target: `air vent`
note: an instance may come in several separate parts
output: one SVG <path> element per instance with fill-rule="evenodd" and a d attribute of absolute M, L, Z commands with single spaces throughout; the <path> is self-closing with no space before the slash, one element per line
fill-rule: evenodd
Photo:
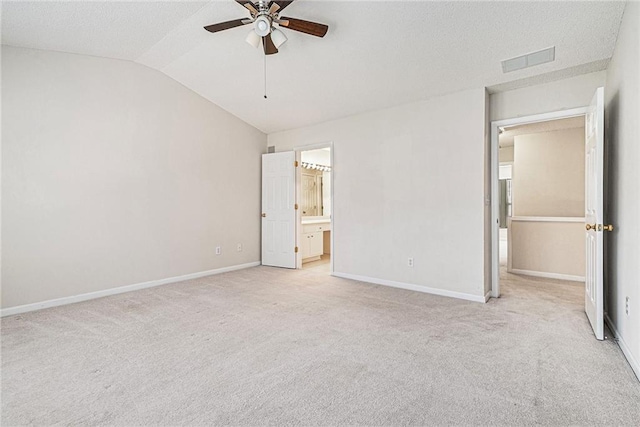
<path fill-rule="evenodd" d="M 554 61 L 555 59 L 555 47 L 551 47 L 546 49 L 545 49 L 509 59 L 502 61 L 503 72 L 506 73 Z"/>

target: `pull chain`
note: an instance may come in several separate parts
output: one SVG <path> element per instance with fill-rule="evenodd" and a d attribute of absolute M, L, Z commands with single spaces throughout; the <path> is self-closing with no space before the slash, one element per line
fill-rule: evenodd
<path fill-rule="evenodd" d="M 267 56 L 265 52 L 264 57 L 264 99 L 267 99 Z"/>

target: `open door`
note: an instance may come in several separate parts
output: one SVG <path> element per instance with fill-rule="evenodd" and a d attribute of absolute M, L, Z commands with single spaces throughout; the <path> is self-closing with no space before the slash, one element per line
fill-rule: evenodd
<path fill-rule="evenodd" d="M 586 232 L 586 263 L 585 286 L 585 311 L 598 340 L 604 340 L 604 308 L 603 277 L 603 233 L 605 229 L 611 231 L 612 227 L 603 225 L 603 181 L 604 177 L 603 166 L 604 124 L 604 90 L 602 87 L 597 89 L 588 110 L 585 123 L 586 140 L 585 155 L 585 210 Z"/>
<path fill-rule="evenodd" d="M 262 265 L 290 268 L 296 268 L 296 246 L 295 173 L 295 151 L 290 152 L 263 154 L 262 160 Z"/>

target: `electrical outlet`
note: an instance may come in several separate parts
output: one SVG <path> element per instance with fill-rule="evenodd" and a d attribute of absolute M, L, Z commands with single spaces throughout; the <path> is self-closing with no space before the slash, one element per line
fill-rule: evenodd
<path fill-rule="evenodd" d="M 408 264 L 407 262 L 408 267 L 414 267 L 414 259 L 411 257 L 408 258 Z"/>
<path fill-rule="evenodd" d="M 243 244 L 239 243 L 237 245 L 237 251 L 240 252 L 242 251 L 242 245 Z"/>
<path fill-rule="evenodd" d="M 630 298 L 627 296 L 625 299 L 625 312 L 627 316 L 630 314 Z"/>
<path fill-rule="evenodd" d="M 215 249 L 215 254 L 217 255 L 221 255 L 221 248 L 222 247 L 218 246 Z"/>

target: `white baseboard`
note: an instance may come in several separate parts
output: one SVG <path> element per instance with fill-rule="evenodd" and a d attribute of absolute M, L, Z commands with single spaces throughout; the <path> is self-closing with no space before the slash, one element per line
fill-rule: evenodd
<path fill-rule="evenodd" d="M 442 296 L 449 297 L 471 301 L 485 303 L 487 300 L 487 296 L 473 295 L 459 292 L 427 287 L 425 286 L 394 281 L 344 273 L 335 272 L 331 275 L 338 277 L 363 282 L 380 285 L 403 289 L 415 291 Z"/>
<path fill-rule="evenodd" d="M 538 277 L 555 279 L 562 280 L 582 282 L 586 281 L 584 276 L 569 275 L 556 273 L 535 271 L 518 269 L 511 269 L 507 271 L 510 273 Z"/>
<path fill-rule="evenodd" d="M 485 304 L 492 296 L 492 290 L 490 290 L 485 294 L 484 299 Z"/>
<path fill-rule="evenodd" d="M 259 266 L 261 262 L 253 262 L 244 264 L 237 265 L 211 270 L 162 279 L 124 286 L 72 296 L 12 307 L 6 308 L 0 310 L 0 317 L 8 316 L 48 308 L 89 300 L 119 294 L 188 280 L 219 274 L 252 267 Z"/>
<path fill-rule="evenodd" d="M 635 359 L 630 350 L 628 346 L 624 340 L 620 335 L 615 325 L 608 315 L 608 313 L 605 313 L 605 321 L 608 325 L 615 338 L 615 339 L 626 358 L 628 362 L 635 374 L 638 380 L 640 381 L 640 363 Z"/>

